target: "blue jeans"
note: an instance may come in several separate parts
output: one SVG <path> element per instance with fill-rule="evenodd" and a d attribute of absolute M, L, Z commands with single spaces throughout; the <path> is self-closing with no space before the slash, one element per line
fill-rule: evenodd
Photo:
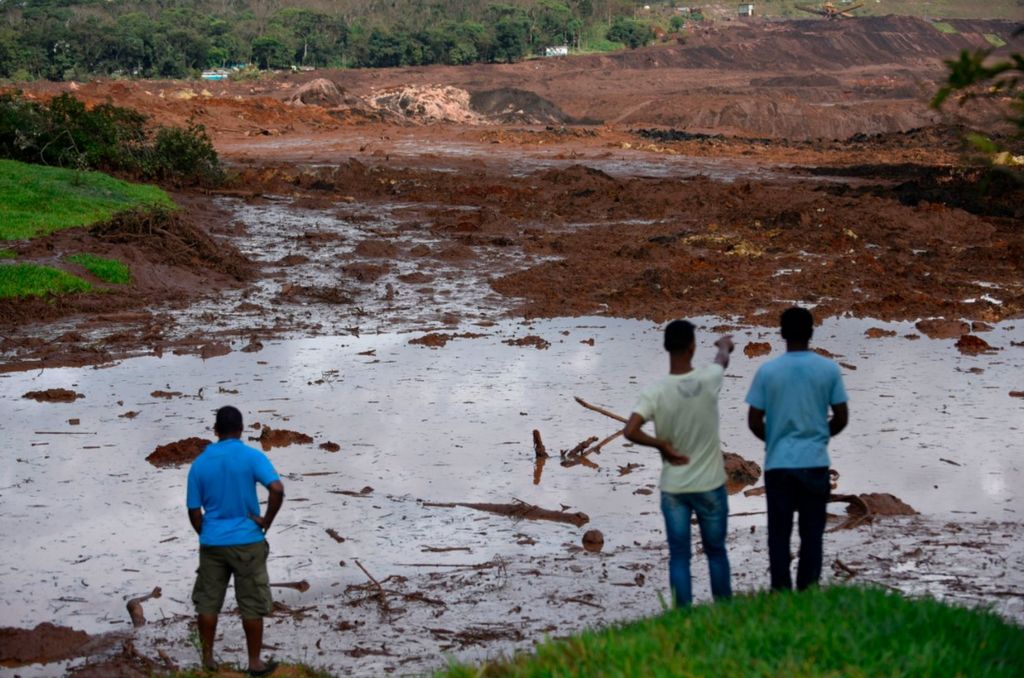
<path fill-rule="evenodd" d="M 690 565 L 691 557 L 691 515 L 695 512 L 700 530 L 703 548 L 708 561 L 712 596 L 717 600 L 731 597 L 730 568 L 725 543 L 727 529 L 728 503 L 726 490 L 724 485 L 714 490 L 692 493 L 661 493 L 661 507 L 664 515 L 669 549 L 669 579 L 677 608 L 688 606 L 692 603 L 692 591 Z"/>

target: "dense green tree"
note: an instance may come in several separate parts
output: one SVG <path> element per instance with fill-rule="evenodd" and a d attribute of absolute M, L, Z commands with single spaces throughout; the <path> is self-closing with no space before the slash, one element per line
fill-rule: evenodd
<path fill-rule="evenodd" d="M 654 38 L 653 30 L 648 24 L 632 19 L 620 16 L 613 22 L 606 35 L 607 39 L 624 44 L 631 48 L 641 47 L 651 42 Z"/>

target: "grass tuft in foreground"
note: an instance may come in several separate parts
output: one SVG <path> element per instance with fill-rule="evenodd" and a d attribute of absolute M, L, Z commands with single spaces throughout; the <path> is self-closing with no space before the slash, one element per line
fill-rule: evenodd
<path fill-rule="evenodd" d="M 725 604 L 699 606 L 688 611 L 675 610 L 658 617 L 539 645 L 535 653 L 477 667 L 455 665 L 437 675 L 452 678 L 475 676 L 625 676 L 637 675 L 686 676 L 954 676 L 960 675 L 1017 676 L 1024 665 L 1024 629 L 1013 626 L 989 612 L 953 607 L 931 600 L 910 600 L 880 589 L 833 587 L 796 594 L 761 594 L 739 597 Z"/>
<path fill-rule="evenodd" d="M 98 172 L 78 171 L 30 164 L 0 159 L 0 241 L 28 238 L 71 227 L 87 225 L 107 219 L 117 212 L 138 206 L 151 205 L 173 208 L 174 204 L 166 193 L 155 186 L 130 184 Z"/>
<path fill-rule="evenodd" d="M 93 275 L 105 282 L 116 284 L 127 284 L 131 282 L 131 275 L 128 266 L 120 261 L 89 254 L 77 254 L 66 257 L 67 261 L 80 265 Z"/>
<path fill-rule="evenodd" d="M 0 265 L 0 298 L 11 298 L 80 292 L 87 292 L 92 289 L 88 282 L 78 277 L 54 268 L 32 264 L 13 264 L 11 265 Z"/>

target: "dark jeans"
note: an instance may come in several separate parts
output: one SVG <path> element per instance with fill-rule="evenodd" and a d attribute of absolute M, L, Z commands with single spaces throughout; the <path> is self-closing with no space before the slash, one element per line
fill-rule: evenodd
<path fill-rule="evenodd" d="M 793 586 L 790 571 L 790 544 L 794 511 L 799 513 L 798 527 L 800 539 L 799 560 L 797 570 L 797 590 L 803 590 L 818 583 L 821 574 L 823 553 L 823 537 L 826 521 L 826 507 L 830 492 L 830 481 L 827 467 L 779 469 L 766 471 L 765 476 L 768 522 L 768 539 L 771 579 L 771 589 L 776 590 L 791 590 Z"/>
<path fill-rule="evenodd" d="M 703 546 L 708 562 L 712 595 L 717 600 L 731 597 L 730 568 L 725 543 L 727 529 L 728 507 L 727 494 L 724 485 L 713 491 L 690 493 L 661 493 L 661 507 L 664 515 L 669 549 L 669 577 L 676 607 L 689 606 L 692 602 L 692 591 L 690 565 L 691 557 L 691 515 L 696 514 Z"/>

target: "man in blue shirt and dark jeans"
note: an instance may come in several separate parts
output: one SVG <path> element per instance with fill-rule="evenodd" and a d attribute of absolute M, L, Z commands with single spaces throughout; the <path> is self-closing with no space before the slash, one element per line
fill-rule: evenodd
<path fill-rule="evenodd" d="M 785 354 L 762 365 L 755 376 L 746 399 L 749 406 L 748 425 L 755 436 L 766 442 L 765 477 L 771 586 L 773 590 L 791 590 L 793 586 L 790 570 L 790 543 L 794 511 L 799 513 L 800 548 L 796 582 L 798 591 L 817 584 L 821 576 L 826 509 L 830 491 L 828 441 L 845 428 L 848 421 L 847 397 L 838 365 L 808 349 L 813 332 L 813 317 L 807 309 L 792 306 L 781 314 L 781 332 L 787 346 Z"/>
<path fill-rule="evenodd" d="M 243 419 L 238 409 L 228 406 L 217 410 L 214 429 L 219 441 L 209 445 L 194 461 L 188 474 L 187 503 L 189 520 L 200 539 L 200 558 L 192 598 L 196 609 L 204 669 L 216 670 L 213 648 L 218 618 L 230 579 L 234 577 L 235 593 L 246 638 L 249 676 L 269 675 L 276 667 L 276 662 L 262 662 L 263 617 L 272 613 L 272 601 L 266 564 L 269 548 L 264 536 L 269 529 L 284 500 L 284 487 L 269 459 L 262 453 L 242 443 Z M 255 487 L 258 482 L 269 490 L 267 512 L 262 517 Z"/>

